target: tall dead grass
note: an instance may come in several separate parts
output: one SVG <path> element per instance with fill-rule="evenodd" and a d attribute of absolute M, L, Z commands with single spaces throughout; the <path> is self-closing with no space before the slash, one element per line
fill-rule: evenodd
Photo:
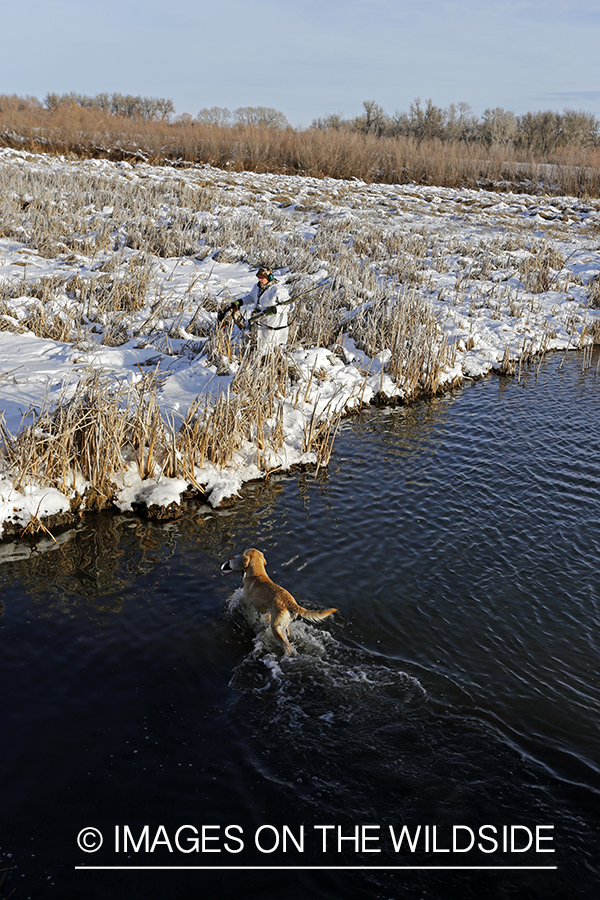
<path fill-rule="evenodd" d="M 234 171 L 274 172 L 346 179 L 354 177 L 369 182 L 429 184 L 450 187 L 480 187 L 596 197 L 600 196 L 600 149 L 558 148 L 545 156 L 535 156 L 529 151 L 476 142 L 424 140 L 403 136 L 384 137 L 345 130 L 311 128 L 306 130 L 276 129 L 254 125 L 221 126 L 202 123 L 189 117 L 175 122 L 133 119 L 75 105 L 61 105 L 49 110 L 35 104 L 6 104 L 0 111 L 0 146 L 81 156 L 181 164 L 204 163 Z"/>
<path fill-rule="evenodd" d="M 265 474 L 278 465 L 276 454 L 284 445 L 283 411 L 290 380 L 289 360 L 281 350 L 265 354 L 247 348 L 240 357 L 238 370 L 229 388 L 214 395 L 200 395 L 179 424 L 162 414 L 157 399 L 157 382 L 151 373 L 135 388 L 92 370 L 83 376 L 75 388 L 67 388 L 55 404 L 46 403 L 33 420 L 13 436 L 0 419 L 3 459 L 18 491 L 30 483 L 51 486 L 68 495 L 76 506 L 81 502 L 80 492 L 85 492 L 86 507 L 105 507 L 114 500 L 126 471 L 134 464 L 140 479 L 181 478 L 198 490 L 204 490 L 200 470 L 208 464 L 222 470 L 243 450 L 244 462 L 252 461 Z M 327 464 L 340 415 L 316 416 L 314 412 L 306 418 L 302 452 L 315 454 L 317 465 Z"/>
<path fill-rule="evenodd" d="M 51 486 L 68 494 L 77 489 L 80 477 L 90 484 L 92 491 L 106 504 L 115 489 L 115 478 L 124 471 L 125 463 L 123 448 L 130 444 L 132 423 L 138 410 L 132 410 L 131 395 L 127 387 L 119 385 L 93 371 L 82 378 L 72 396 L 63 395 L 54 408 L 46 404 L 36 416 L 34 421 L 14 436 L 2 424 L 3 454 L 17 489 L 30 482 Z"/>
<path fill-rule="evenodd" d="M 447 340 L 429 304 L 423 302 L 414 289 L 403 289 L 397 298 L 383 299 L 362 308 L 352 318 L 348 329 L 357 346 L 369 356 L 374 357 L 384 349 L 390 353 L 384 369 L 403 390 L 407 399 L 412 399 L 420 393 L 434 394 L 438 391 L 442 370 L 453 361 Z"/>

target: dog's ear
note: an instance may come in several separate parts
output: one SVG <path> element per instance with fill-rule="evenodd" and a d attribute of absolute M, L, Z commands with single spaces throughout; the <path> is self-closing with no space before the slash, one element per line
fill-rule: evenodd
<path fill-rule="evenodd" d="M 261 562 L 266 567 L 266 560 L 264 554 L 259 550 L 255 548 L 252 548 L 247 551 L 248 555 L 253 554 L 255 559 Z"/>

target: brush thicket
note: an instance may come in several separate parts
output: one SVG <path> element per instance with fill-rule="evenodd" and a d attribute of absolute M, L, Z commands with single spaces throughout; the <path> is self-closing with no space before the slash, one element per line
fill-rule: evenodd
<path fill-rule="evenodd" d="M 66 390 L 56 405 L 45 404 L 32 423 L 24 426 L 15 437 L 3 427 L 3 451 L 17 490 L 31 482 L 54 487 L 68 494 L 77 489 L 81 478 L 88 482 L 99 497 L 108 500 L 114 491 L 114 480 L 124 469 L 123 449 L 130 439 L 131 401 L 130 389 L 91 371 L 80 380 L 73 394 Z"/>
<path fill-rule="evenodd" d="M 83 482 L 94 503 L 103 505 L 111 501 L 125 472 L 134 460 L 141 480 L 164 476 L 184 479 L 197 488 L 202 488 L 200 470 L 207 462 L 218 469 L 227 466 L 241 449 L 247 459 L 254 450 L 256 466 L 267 472 L 271 467 L 270 457 L 284 446 L 283 409 L 289 387 L 288 358 L 279 350 L 266 354 L 248 348 L 242 357 L 237 373 L 226 391 L 198 397 L 180 423 L 162 414 L 157 399 L 157 382 L 151 374 L 134 388 L 91 371 L 52 405 L 48 403 L 14 436 L 2 425 L 3 455 L 18 491 L 29 482 L 52 486 L 69 495 L 81 489 Z M 333 429 L 338 417 L 325 415 L 308 417 L 302 451 L 308 453 L 314 451 L 321 464 L 329 454 Z"/>

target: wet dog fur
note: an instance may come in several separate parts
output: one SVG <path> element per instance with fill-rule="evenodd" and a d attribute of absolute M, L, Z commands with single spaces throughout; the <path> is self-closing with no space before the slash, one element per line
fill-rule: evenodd
<path fill-rule="evenodd" d="M 231 572 L 243 572 L 244 602 L 248 605 L 252 604 L 259 613 L 268 615 L 272 632 L 278 641 L 282 643 L 286 653 L 292 656 L 293 648 L 289 641 L 289 625 L 298 616 L 311 621 L 318 621 L 333 614 L 338 609 L 331 608 L 323 610 L 309 610 L 300 606 L 288 591 L 274 583 L 266 573 L 266 559 L 260 551 L 254 548 L 248 548 L 238 555 L 227 560 L 220 568 L 225 575 Z"/>

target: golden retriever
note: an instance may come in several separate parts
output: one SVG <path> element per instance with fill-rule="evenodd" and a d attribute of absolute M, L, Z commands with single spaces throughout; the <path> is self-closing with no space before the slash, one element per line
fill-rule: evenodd
<path fill-rule="evenodd" d="M 243 570 L 244 600 L 248 605 L 252 604 L 259 613 L 268 615 L 273 634 L 282 643 L 287 654 L 291 655 L 294 651 L 289 641 L 289 625 L 298 615 L 310 621 L 317 621 L 339 611 L 333 608 L 322 610 L 309 610 L 300 606 L 288 591 L 274 583 L 266 573 L 266 561 L 264 555 L 256 548 L 250 548 L 226 561 L 220 568 L 224 574 Z"/>

